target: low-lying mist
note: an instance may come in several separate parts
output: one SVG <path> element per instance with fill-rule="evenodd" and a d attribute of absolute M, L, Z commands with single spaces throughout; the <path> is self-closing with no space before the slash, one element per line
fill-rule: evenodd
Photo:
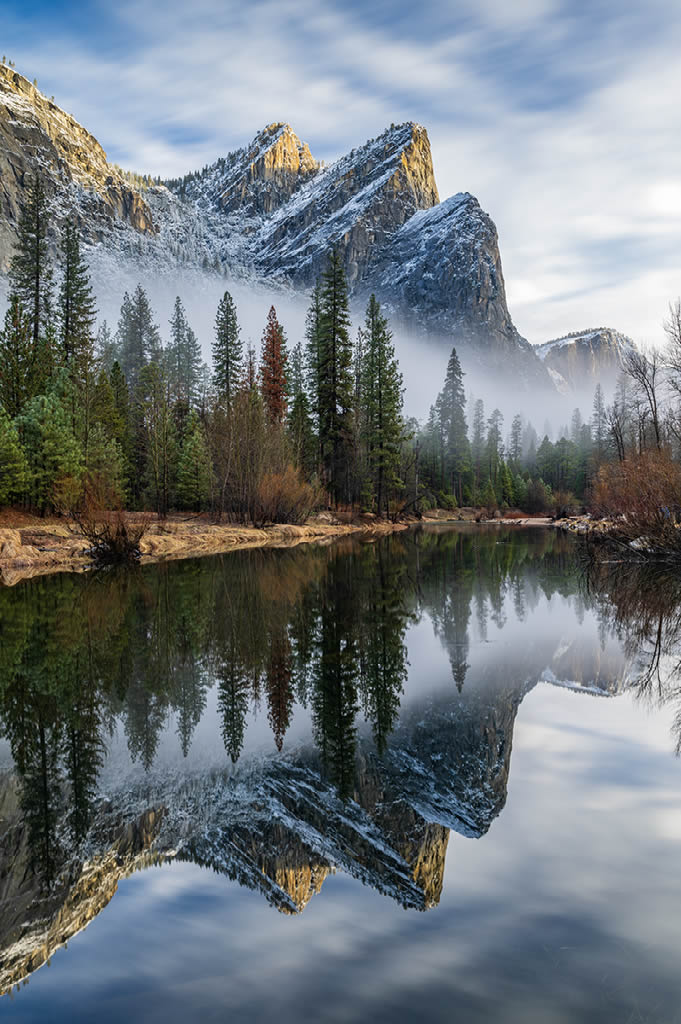
<path fill-rule="evenodd" d="M 204 359 L 210 364 L 217 305 L 225 290 L 229 290 L 236 304 L 244 347 L 252 344 L 258 354 L 268 309 L 273 304 L 286 332 L 289 348 L 304 339 L 309 295 L 277 284 L 245 278 L 223 278 L 211 273 L 191 270 L 142 277 L 138 271 L 102 266 L 95 259 L 91 278 L 97 298 L 100 324 L 104 319 L 115 332 L 124 293 L 142 284 L 149 298 L 164 341 L 169 337 L 169 322 L 175 298 L 179 295 L 186 309 L 188 320 L 200 340 Z M 576 406 L 585 420 L 591 416 L 593 389 L 565 394 L 536 388 L 530 390 L 520 385 L 513 367 L 504 366 L 500 356 L 497 372 L 483 369 L 471 362 L 462 348 L 459 352 L 464 372 L 470 422 L 473 402 L 482 398 L 487 416 L 496 408 L 503 413 L 506 431 L 517 412 L 533 424 L 540 437 L 547 433 L 556 440 L 568 427 Z M 448 360 L 455 341 L 452 337 L 427 335 L 392 322 L 393 340 L 404 378 L 405 395 L 404 414 L 423 422 L 443 385 Z M 351 311 L 354 336 L 364 319 L 364 309 L 354 304 Z"/>

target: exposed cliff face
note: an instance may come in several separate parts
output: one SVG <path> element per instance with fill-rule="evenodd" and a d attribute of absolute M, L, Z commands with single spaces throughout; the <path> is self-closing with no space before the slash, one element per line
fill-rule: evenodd
<path fill-rule="evenodd" d="M 215 206 L 225 213 L 241 213 L 249 215 L 270 215 L 283 204 L 311 177 L 319 172 L 319 164 L 314 160 L 306 143 L 301 142 L 288 124 L 276 123 L 264 127 L 248 146 L 221 159 L 198 175 L 171 183 L 173 189 L 185 198 Z"/>
<path fill-rule="evenodd" d="M 391 129 L 321 172 L 301 190 L 292 203 L 281 209 L 261 231 L 255 265 L 269 276 L 284 278 L 308 286 L 323 269 L 328 252 L 334 245 L 343 252 L 350 288 L 355 288 L 365 277 L 376 253 L 414 213 L 431 207 L 439 202 L 433 171 L 429 140 L 425 129 L 411 122 Z"/>
<path fill-rule="evenodd" d="M 599 382 L 605 386 L 611 386 L 620 371 L 626 354 L 636 348 L 630 338 L 610 328 L 597 328 L 584 332 L 576 332 L 559 339 L 552 340 L 536 347 L 536 352 L 553 375 L 557 386 L 564 391 L 570 391 L 586 386 L 594 387 Z"/>
<path fill-rule="evenodd" d="M 336 245 L 343 253 L 351 288 L 363 280 L 375 252 L 418 210 L 428 209 L 439 202 L 427 132 L 419 125 L 408 123 L 390 129 L 327 168 L 319 165 L 288 124 L 272 124 L 259 133 L 250 145 L 230 155 L 190 178 L 168 183 L 174 192 L 196 205 L 207 216 L 222 215 L 215 228 L 218 233 L 229 228 L 222 252 L 223 260 L 248 264 L 260 275 L 307 287 L 323 269 L 328 251 Z"/>
<path fill-rule="evenodd" d="M 149 808 L 135 817 L 123 821 L 108 805 L 101 807 L 97 822 L 99 852 L 87 859 L 77 855 L 63 859 L 60 870 L 48 888 L 32 864 L 28 828 L 20 811 L 18 782 L 15 776 L 5 774 L 0 783 L 0 995 L 45 963 L 57 949 L 90 923 L 114 896 L 121 878 L 155 860 L 149 850 L 159 831 L 163 817 L 162 810 Z"/>
<path fill-rule="evenodd" d="M 529 381 L 549 386 L 548 376 L 529 343 L 518 334 L 508 311 L 496 226 L 471 194 L 463 193 L 454 196 L 429 210 L 416 213 L 394 234 L 372 268 L 364 285 L 364 292 L 374 291 L 384 299 L 395 314 L 405 319 L 410 326 L 424 326 L 451 338 L 452 342 L 482 363 L 489 365 L 498 357 L 500 371 L 514 361 Z"/>
<path fill-rule="evenodd" d="M 139 192 L 129 186 L 116 170 L 109 165 L 104 151 L 95 138 L 22 76 L 4 65 L 0 65 L 0 269 L 6 269 L 13 244 L 25 187 L 29 178 L 39 169 L 57 220 L 75 211 L 85 237 L 92 241 L 102 240 L 114 229 L 116 222 L 124 222 L 140 233 L 153 233 L 154 226 L 149 208 Z"/>
<path fill-rule="evenodd" d="M 67 216 L 75 218 L 92 247 L 90 257 L 101 280 L 111 280 L 113 265 L 139 266 L 140 273 L 155 274 L 171 268 L 208 268 L 307 290 L 323 269 L 332 246 L 342 252 L 352 295 L 362 302 L 371 291 L 410 327 L 436 334 L 462 347 L 486 368 L 502 361 L 505 371 L 518 369 L 518 381 L 552 388 L 549 372 L 514 327 L 507 307 L 496 228 L 471 195 L 458 195 L 440 204 L 427 131 L 412 121 L 393 127 L 325 168 L 286 123 L 268 124 L 248 145 L 195 174 L 141 191 L 129 184 L 110 164 L 96 139 L 15 71 L 0 65 L 0 271 L 9 265 L 23 193 L 29 177 L 39 169 L 54 212 L 55 227 Z"/>

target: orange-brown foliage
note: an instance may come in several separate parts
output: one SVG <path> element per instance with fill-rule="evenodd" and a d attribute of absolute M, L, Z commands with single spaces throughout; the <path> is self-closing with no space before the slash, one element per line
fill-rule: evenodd
<path fill-rule="evenodd" d="M 286 523 L 303 524 L 314 509 L 318 507 L 321 501 L 321 491 L 303 480 L 298 470 L 289 464 L 282 472 L 265 474 L 259 485 L 257 493 L 255 521 L 260 524 L 271 523 Z"/>
<path fill-rule="evenodd" d="M 591 508 L 594 515 L 612 520 L 615 534 L 625 540 L 644 539 L 649 550 L 670 551 L 681 550 L 681 467 L 664 452 L 649 451 L 621 462 L 603 465 L 600 469 L 593 488 Z"/>

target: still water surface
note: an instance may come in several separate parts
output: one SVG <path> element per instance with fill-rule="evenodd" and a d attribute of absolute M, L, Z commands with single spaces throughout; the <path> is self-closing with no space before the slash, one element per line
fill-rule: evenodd
<path fill-rule="evenodd" d="M 538 1021 L 681 1021 L 681 683 L 681 587 L 675 578 L 611 565 L 586 573 L 574 538 L 549 530 L 434 526 L 367 544 L 357 540 L 279 551 L 253 551 L 86 577 L 66 574 L 0 589 L 0 982 L 0 1015 L 10 1021 Z"/>

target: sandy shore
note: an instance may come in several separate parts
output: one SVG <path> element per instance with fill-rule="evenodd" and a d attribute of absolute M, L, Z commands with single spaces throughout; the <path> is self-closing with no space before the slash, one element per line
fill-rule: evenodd
<path fill-rule="evenodd" d="M 302 526 L 280 525 L 263 528 L 213 523 L 204 517 L 171 516 L 165 522 L 153 521 L 141 542 L 142 563 L 207 555 L 242 549 L 267 547 L 278 548 L 313 542 L 318 543 L 329 542 L 339 537 L 355 534 L 381 535 L 407 529 L 409 522 L 395 524 L 367 516 L 349 525 L 337 522 L 331 515 L 321 514 Z M 42 518 L 11 510 L 0 513 L 0 585 L 13 585 L 27 578 L 57 572 L 84 572 L 92 567 L 88 541 L 64 518 Z M 523 517 L 519 515 L 480 521 L 483 525 L 516 526 L 557 526 L 577 532 L 583 529 L 579 520 L 556 521 L 540 517 Z M 421 522 L 427 524 L 462 522 L 473 523 L 478 513 L 473 509 L 449 511 L 437 509 L 425 513 Z"/>
<path fill-rule="evenodd" d="M 140 542 L 143 563 L 213 554 L 239 549 L 269 547 L 291 547 L 302 543 L 330 541 L 338 537 L 359 533 L 380 535 L 406 529 L 408 524 L 396 524 L 367 518 L 347 526 L 319 516 L 302 526 L 280 525 L 259 529 L 254 527 L 216 524 L 202 518 L 170 517 L 164 522 L 153 522 Z M 61 571 L 82 572 L 92 567 L 92 561 L 88 554 L 89 542 L 62 518 L 42 519 L 21 514 L 4 513 L 0 522 L 0 584 L 13 585 L 27 578 Z"/>

